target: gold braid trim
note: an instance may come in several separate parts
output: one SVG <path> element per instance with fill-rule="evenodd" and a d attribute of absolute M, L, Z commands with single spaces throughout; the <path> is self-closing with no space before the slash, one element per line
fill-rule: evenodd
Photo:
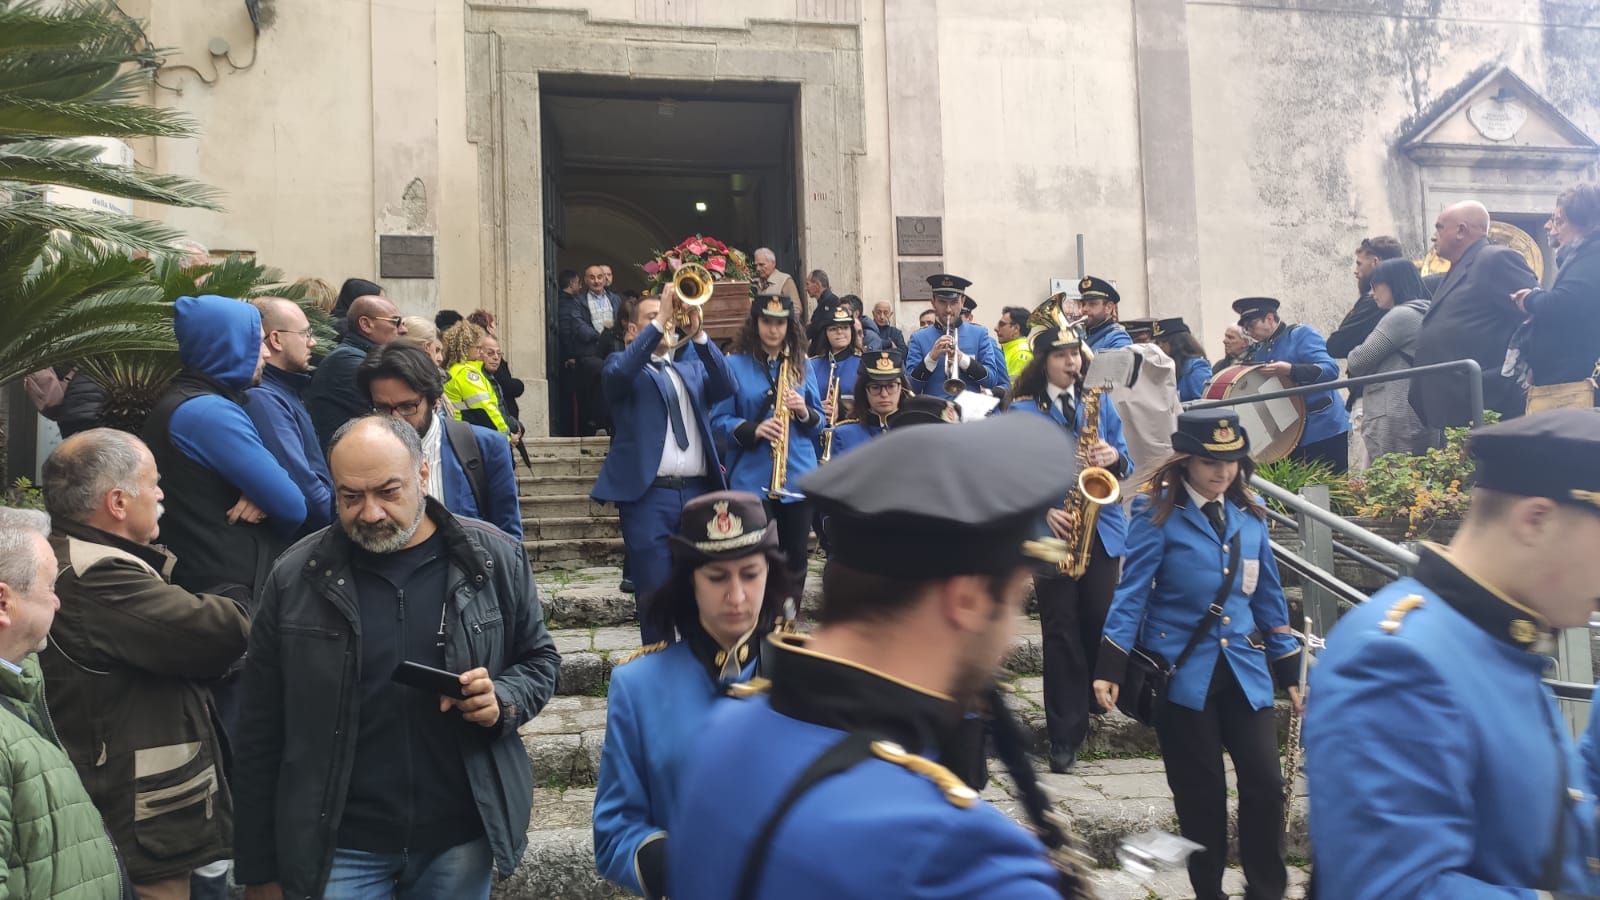
<path fill-rule="evenodd" d="M 897 744 L 882 740 L 871 743 L 872 752 L 880 758 L 931 780 L 943 793 L 947 801 L 959 808 L 970 808 L 979 801 L 979 794 L 947 768 L 924 757 L 908 753 Z"/>
<path fill-rule="evenodd" d="M 669 642 L 663 641 L 648 645 L 642 646 L 625 654 L 615 662 L 615 666 L 623 665 L 645 656 L 664 650 L 669 646 Z"/>

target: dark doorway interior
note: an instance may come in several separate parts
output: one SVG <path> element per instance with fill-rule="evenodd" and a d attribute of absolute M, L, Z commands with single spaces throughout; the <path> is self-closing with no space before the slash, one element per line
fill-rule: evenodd
<path fill-rule="evenodd" d="M 588 78 L 547 78 L 542 86 L 546 233 L 548 346 L 556 348 L 556 275 L 563 270 L 583 271 L 590 264 L 611 265 L 618 294 L 642 288 L 646 279 L 639 267 L 657 252 L 695 234 L 715 236 L 749 253 L 762 246 L 773 248 L 781 270 L 799 276 L 795 95 L 782 85 L 739 89 L 703 83 L 651 82 Z M 559 352 L 551 352 L 551 409 L 567 414 L 571 393 L 562 391 Z M 571 433 L 560 425 L 568 415 L 552 415 L 553 434 Z"/>

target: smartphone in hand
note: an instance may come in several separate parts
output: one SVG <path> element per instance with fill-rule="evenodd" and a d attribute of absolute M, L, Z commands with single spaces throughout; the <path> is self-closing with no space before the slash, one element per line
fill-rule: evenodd
<path fill-rule="evenodd" d="M 414 662 L 404 661 L 397 666 L 391 677 L 392 681 L 432 694 L 457 699 L 465 699 L 464 686 L 460 682 L 460 675 Z"/>

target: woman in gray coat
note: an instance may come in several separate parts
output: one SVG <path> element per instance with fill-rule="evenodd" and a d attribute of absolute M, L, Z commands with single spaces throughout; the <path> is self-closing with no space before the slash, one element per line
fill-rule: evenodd
<path fill-rule="evenodd" d="M 1370 275 L 1374 300 L 1385 313 L 1373 332 L 1348 355 L 1348 373 L 1352 376 L 1392 372 L 1413 367 L 1417 337 L 1423 318 L 1431 305 L 1430 295 L 1412 261 L 1401 258 L 1381 262 Z M 1362 427 L 1362 437 L 1372 460 L 1386 453 L 1418 454 L 1441 443 L 1441 432 L 1424 426 L 1409 402 L 1410 381 L 1399 380 L 1368 385 L 1363 392 L 1365 417 Z"/>

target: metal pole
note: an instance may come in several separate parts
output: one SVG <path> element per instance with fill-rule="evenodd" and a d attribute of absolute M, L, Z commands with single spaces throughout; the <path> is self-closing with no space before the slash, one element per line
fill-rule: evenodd
<path fill-rule="evenodd" d="M 1316 517 L 1303 510 L 1297 514 L 1303 543 L 1302 553 L 1306 561 L 1327 573 L 1334 574 L 1336 566 L 1331 529 Z M 1303 579 L 1304 613 L 1312 619 L 1317 633 L 1326 635 L 1338 620 L 1339 609 L 1337 596 L 1312 579 Z M 1325 511 L 1331 504 L 1328 485 L 1306 485 L 1299 493 L 1309 505 Z"/>
<path fill-rule="evenodd" d="M 1559 681 L 1594 685 L 1591 651 L 1591 632 L 1587 627 L 1562 629 L 1557 636 L 1554 678 Z M 1574 737 L 1582 735 L 1587 727 L 1591 704 L 1571 699 L 1560 700 L 1561 710 Z"/>
<path fill-rule="evenodd" d="M 1076 245 L 1078 268 L 1078 277 L 1080 280 L 1086 276 L 1086 261 L 1085 238 L 1081 232 L 1076 235 Z"/>

